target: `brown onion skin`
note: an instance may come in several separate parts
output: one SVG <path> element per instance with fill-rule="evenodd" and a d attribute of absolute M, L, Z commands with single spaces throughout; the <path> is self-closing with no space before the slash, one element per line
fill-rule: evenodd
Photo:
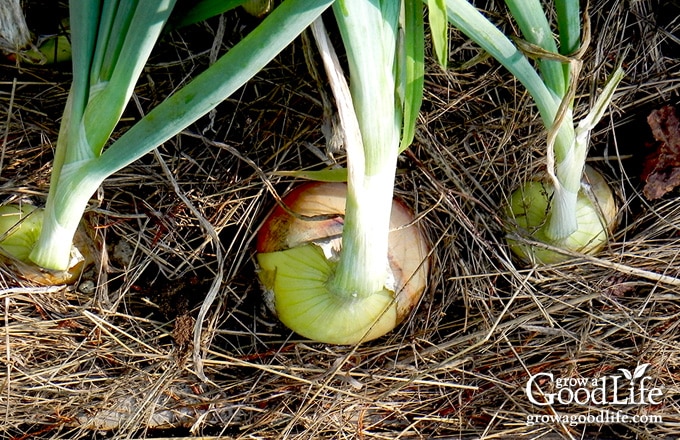
<path fill-rule="evenodd" d="M 298 218 L 292 215 L 280 205 L 276 206 L 263 225 L 257 236 L 256 248 L 258 253 L 274 252 L 292 248 L 313 241 L 339 236 L 342 232 L 346 188 L 345 184 L 317 182 L 309 182 L 298 186 L 286 194 L 281 201 L 292 212 L 302 217 Z M 324 216 L 325 220 L 304 220 L 302 216 L 307 217 Z"/>
<path fill-rule="evenodd" d="M 340 237 L 342 232 L 347 188 L 346 183 L 328 182 L 309 182 L 298 186 L 284 196 L 281 201 L 293 212 L 301 216 L 310 217 L 318 216 L 324 218 L 311 220 L 292 215 L 281 206 L 277 205 L 264 223 L 258 234 L 256 244 L 257 252 L 263 253 L 280 251 L 317 241 L 322 241 L 332 238 L 341 242 Z M 422 230 L 414 223 L 413 213 L 401 200 L 394 199 L 391 213 L 388 260 L 396 282 L 397 324 L 403 321 L 417 304 L 426 288 L 429 269 L 429 242 Z"/>

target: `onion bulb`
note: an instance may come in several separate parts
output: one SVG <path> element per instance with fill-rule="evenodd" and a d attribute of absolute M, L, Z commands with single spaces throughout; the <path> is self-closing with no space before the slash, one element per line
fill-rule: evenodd
<path fill-rule="evenodd" d="M 545 243 L 573 253 L 595 254 L 605 246 L 611 233 L 616 225 L 617 209 L 611 189 L 600 173 L 586 165 L 584 175 L 578 195 L 576 209 L 578 226 L 577 230 L 565 238 L 557 241 L 548 238 L 544 229 L 548 221 L 551 199 L 553 195 L 553 186 L 547 179 L 530 181 L 512 193 L 506 212 L 516 230 L 517 235 L 524 236 L 531 240 Z M 569 255 L 516 240 L 509 239 L 509 245 L 513 252 L 524 260 L 533 263 L 551 264 L 565 261 L 571 258 Z"/>
<path fill-rule="evenodd" d="M 320 342 L 339 344 L 354 344 L 377 338 L 387 333 L 404 320 L 417 303 L 426 287 L 428 271 L 428 243 L 423 233 L 413 222 L 413 214 L 398 200 L 393 200 L 390 224 L 387 278 L 383 290 L 364 296 L 329 290 L 328 281 L 333 277 L 338 255 L 342 250 L 343 218 L 347 188 L 344 183 L 311 182 L 301 185 L 281 199 L 291 212 L 277 206 L 266 220 L 257 237 L 257 259 L 259 266 L 259 277 L 265 291 L 265 300 L 285 325 L 302 336 Z"/>
<path fill-rule="evenodd" d="M 263 17 L 270 12 L 273 4 L 273 0 L 246 0 L 241 6 L 247 13 L 255 17 L 259 18 Z"/>
<path fill-rule="evenodd" d="M 42 224 L 42 210 L 36 208 L 27 204 L 8 204 L 0 207 L 0 250 L 6 255 L 11 256 L 23 262 L 29 262 L 28 257 L 33 247 L 39 236 Z"/>
<path fill-rule="evenodd" d="M 89 236 L 82 227 L 78 229 L 73 241 L 68 269 L 61 271 L 47 270 L 34 265 L 29 257 L 38 240 L 43 224 L 44 210 L 29 204 L 9 204 L 0 206 L 0 258 L 6 264 L 12 267 L 18 276 L 43 285 L 50 285 L 69 284 L 75 282 L 80 276 L 85 268 L 92 263 L 95 252 L 93 243 Z"/>

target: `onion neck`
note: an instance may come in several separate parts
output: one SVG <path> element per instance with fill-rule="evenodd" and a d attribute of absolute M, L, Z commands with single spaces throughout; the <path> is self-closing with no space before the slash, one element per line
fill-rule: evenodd
<path fill-rule="evenodd" d="M 578 194 L 580 190 L 587 152 L 585 146 L 574 141 L 572 117 L 567 117 L 564 121 L 555 141 L 554 155 L 555 159 L 554 174 L 554 192 L 550 207 L 548 220 L 544 231 L 547 238 L 555 243 L 557 243 L 573 234 L 578 228 L 576 210 Z M 561 132 L 568 131 L 568 133 Z"/>
<path fill-rule="evenodd" d="M 59 185 L 51 190 L 47 197 L 41 233 L 38 240 L 29 257 L 36 264 L 41 267 L 52 270 L 65 270 L 69 268 L 73 246 L 73 239 L 80 224 L 83 214 L 92 195 L 107 176 L 92 172 L 91 165 L 93 161 L 86 161 L 71 163 L 63 166 L 58 176 Z"/>
<path fill-rule="evenodd" d="M 343 246 L 335 273 L 329 281 L 329 290 L 336 295 L 347 298 L 353 297 L 364 298 L 384 289 L 388 279 L 388 238 L 393 192 L 394 177 L 393 166 L 386 168 L 381 175 L 367 176 L 358 184 L 354 182 L 349 182 L 342 240 Z M 396 153 L 393 158 L 396 165 Z"/>

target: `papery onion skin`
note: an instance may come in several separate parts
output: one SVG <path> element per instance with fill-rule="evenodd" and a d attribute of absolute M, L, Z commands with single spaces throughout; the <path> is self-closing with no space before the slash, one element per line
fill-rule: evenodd
<path fill-rule="evenodd" d="M 427 285 L 429 244 L 426 237 L 417 225 L 413 224 L 413 214 L 402 202 L 395 200 L 392 206 L 388 261 L 395 280 L 394 292 L 388 288 L 364 298 L 344 298 L 333 295 L 326 286 L 327 279 L 333 275 L 335 264 L 315 243 L 327 243 L 340 252 L 344 209 L 347 186 L 343 183 L 311 182 L 298 186 L 281 200 L 293 212 L 304 217 L 319 217 L 315 220 L 307 220 L 290 214 L 278 205 L 266 220 L 257 237 L 259 277 L 265 289 L 272 295 L 277 314 L 284 324 L 299 334 L 315 341 L 336 344 L 354 344 L 377 338 L 389 332 L 407 317 L 422 295 Z"/>
<path fill-rule="evenodd" d="M 300 216 L 300 219 L 293 216 L 281 206 L 277 205 L 267 219 L 257 236 L 256 249 L 258 253 L 274 252 L 288 249 L 322 239 L 339 238 L 343 228 L 343 218 L 346 190 L 346 184 L 336 183 L 309 182 L 298 186 L 284 196 L 282 201 L 290 211 Z M 303 218 L 317 217 L 316 220 L 303 220 Z"/>
<path fill-rule="evenodd" d="M 531 240 L 542 242 L 568 251 L 592 255 L 600 251 L 606 244 L 617 222 L 617 206 L 611 189 L 601 174 L 589 166 L 585 166 L 582 186 L 577 199 L 577 215 L 578 229 L 565 239 L 556 242 L 548 239 L 544 231 L 551 197 L 553 192 L 552 185 L 547 179 L 530 181 L 512 193 L 506 210 L 506 214 L 515 228 L 512 232 L 517 235 L 524 236 Z M 568 261 L 573 256 L 514 240 L 508 239 L 511 250 L 524 261 L 532 263 L 550 264 Z"/>

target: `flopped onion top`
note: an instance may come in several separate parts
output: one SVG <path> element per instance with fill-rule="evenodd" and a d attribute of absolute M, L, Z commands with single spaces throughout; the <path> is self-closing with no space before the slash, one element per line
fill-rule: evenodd
<path fill-rule="evenodd" d="M 512 251 L 524 260 L 533 263 L 551 264 L 568 260 L 571 255 L 536 244 L 531 244 L 530 241 L 545 243 L 553 247 L 560 248 L 573 253 L 593 254 L 601 250 L 606 244 L 611 233 L 616 226 L 617 214 L 617 207 L 611 189 L 601 174 L 589 166 L 586 166 L 576 204 L 577 229 L 567 237 L 559 240 L 549 238 L 545 231 L 552 211 L 549 206 L 554 202 L 553 195 L 554 190 L 549 179 L 529 181 L 512 193 L 506 212 L 515 227 L 514 233 L 529 240 L 508 240 Z"/>
<path fill-rule="evenodd" d="M 402 202 L 395 200 L 392 205 L 388 254 L 389 268 L 384 290 L 368 295 L 360 295 L 350 292 L 334 292 L 328 289 L 328 281 L 333 277 L 338 255 L 342 247 L 341 238 L 347 189 L 345 184 L 313 182 L 299 186 L 282 199 L 288 210 L 279 206 L 270 214 L 257 237 L 257 258 L 260 268 L 259 277 L 267 293 L 269 302 L 283 323 L 297 333 L 315 341 L 338 344 L 353 344 L 377 338 L 390 331 L 406 317 L 418 301 L 426 287 L 428 270 L 427 257 L 429 250 L 426 238 L 418 226 L 413 223 L 413 215 Z"/>

